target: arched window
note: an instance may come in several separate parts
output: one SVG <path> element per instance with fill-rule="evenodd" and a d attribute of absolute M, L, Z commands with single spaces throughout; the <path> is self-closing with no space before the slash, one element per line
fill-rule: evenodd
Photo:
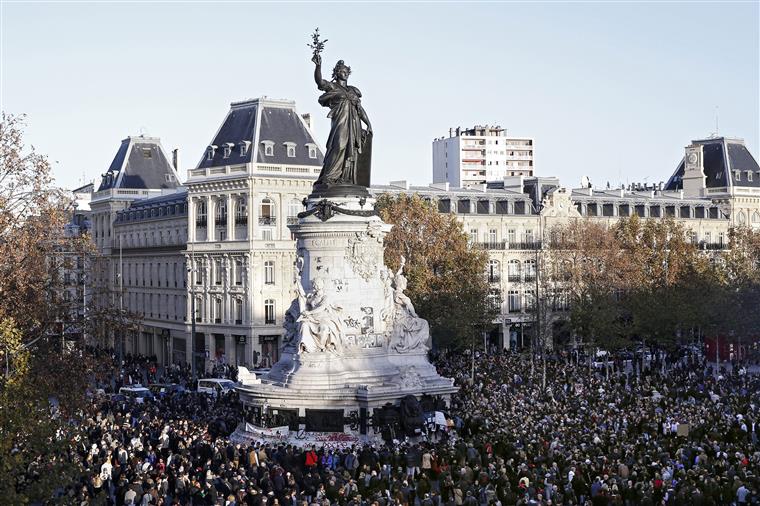
<path fill-rule="evenodd" d="M 752 225 L 755 226 L 760 226 L 760 212 L 756 211 L 755 211 L 752 216 L 751 221 Z"/>
<path fill-rule="evenodd" d="M 240 197 L 236 199 L 235 207 L 236 205 L 235 214 L 235 223 L 239 225 L 243 225 L 247 224 L 247 207 L 245 197 Z"/>
<path fill-rule="evenodd" d="M 535 260 L 529 259 L 524 262 L 525 274 L 525 281 L 531 281 L 535 280 L 536 274 L 536 264 Z"/>
<path fill-rule="evenodd" d="M 219 297 L 215 297 L 213 300 L 213 315 L 212 315 L 214 323 L 221 323 L 222 315 L 222 299 Z"/>
<path fill-rule="evenodd" d="M 235 262 L 235 270 L 234 274 L 235 278 L 235 285 L 242 285 L 243 271 L 243 263 L 242 259 L 236 259 Z"/>
<path fill-rule="evenodd" d="M 521 279 L 521 266 L 520 261 L 516 259 L 513 259 L 508 262 L 507 267 L 508 281 L 513 282 L 519 282 Z"/>
<path fill-rule="evenodd" d="M 205 200 L 199 200 L 196 204 L 196 225 L 198 226 L 205 227 L 207 223 L 207 211 L 206 204 Z"/>
<path fill-rule="evenodd" d="M 227 208 L 226 199 L 223 198 L 216 201 L 215 214 L 215 225 L 227 225 Z"/>
<path fill-rule="evenodd" d="M 265 324 L 276 324 L 275 311 L 275 303 L 274 299 L 267 299 L 264 304 L 265 320 Z"/>
<path fill-rule="evenodd" d="M 216 258 L 218 259 L 214 259 L 214 280 L 216 285 L 221 285 L 223 276 L 222 263 L 221 258 Z"/>
<path fill-rule="evenodd" d="M 744 212 L 745 211 L 739 211 L 738 215 L 737 216 L 737 220 L 740 225 L 745 225 L 746 223 L 746 216 Z"/>
<path fill-rule="evenodd" d="M 510 290 L 508 293 L 508 312 L 519 312 L 521 309 L 520 293 L 516 290 Z"/>
<path fill-rule="evenodd" d="M 494 259 L 490 259 L 488 265 L 488 282 L 495 283 L 500 281 L 500 262 Z"/>
<path fill-rule="evenodd" d="M 241 298 L 236 298 L 234 304 L 234 318 L 236 324 L 242 324 L 243 314 L 243 302 Z"/>
<path fill-rule="evenodd" d="M 287 224 L 294 224 L 298 223 L 298 219 L 297 215 L 303 210 L 303 206 L 301 202 L 295 200 L 288 203 L 287 212 Z"/>
<path fill-rule="evenodd" d="M 270 199 L 266 198 L 262 200 L 260 205 L 259 220 L 259 225 L 276 225 L 276 220 L 274 212 L 274 204 Z"/>

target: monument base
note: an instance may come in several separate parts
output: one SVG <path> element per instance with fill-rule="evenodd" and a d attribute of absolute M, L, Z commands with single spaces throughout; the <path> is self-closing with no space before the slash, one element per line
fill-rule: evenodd
<path fill-rule="evenodd" d="M 296 297 L 285 315 L 286 341 L 279 360 L 268 373 L 256 378 L 244 377 L 238 390 L 242 402 L 247 408 L 251 430 L 245 430 L 246 437 L 272 438 L 282 436 L 262 427 L 288 427 L 288 435 L 307 433 L 338 435 L 356 433 L 366 440 L 380 430 L 386 438 L 413 436 L 422 424 L 423 412 L 442 411 L 457 390 L 451 379 L 441 377 L 426 357 L 431 344 L 427 321 L 417 316 L 410 300 L 402 293 L 407 286 L 402 267 L 396 272 L 390 271 L 383 263 L 383 239 L 390 229 L 375 213 L 372 199 L 361 196 L 346 196 L 344 191 L 366 191 L 365 187 L 350 185 L 326 189 L 343 195 L 328 198 L 315 186 L 316 197 L 307 199 L 307 210 L 299 215 L 299 223 L 290 227 L 297 240 L 298 258 L 295 265 L 294 290 Z"/>

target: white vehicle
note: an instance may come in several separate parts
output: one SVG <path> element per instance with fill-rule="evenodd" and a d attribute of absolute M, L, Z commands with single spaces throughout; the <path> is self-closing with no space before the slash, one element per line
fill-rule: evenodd
<path fill-rule="evenodd" d="M 119 394 L 124 395 L 128 399 L 133 400 L 138 403 L 143 403 L 145 399 L 152 399 L 153 395 L 149 389 L 138 384 L 130 386 L 122 387 L 119 390 Z"/>
<path fill-rule="evenodd" d="M 198 386 L 197 390 L 198 392 L 210 394 L 216 396 L 221 393 L 226 393 L 232 390 L 238 385 L 232 380 L 220 378 L 209 378 L 198 380 Z"/>
<path fill-rule="evenodd" d="M 610 359 L 610 354 L 607 350 L 597 349 L 594 360 L 592 362 L 592 367 L 595 369 L 611 368 L 614 366 L 614 362 Z"/>

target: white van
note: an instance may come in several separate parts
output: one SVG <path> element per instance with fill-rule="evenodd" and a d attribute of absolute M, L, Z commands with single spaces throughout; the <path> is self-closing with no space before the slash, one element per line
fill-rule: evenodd
<path fill-rule="evenodd" d="M 198 392 L 210 394 L 216 396 L 221 393 L 226 393 L 232 390 L 238 385 L 232 380 L 220 378 L 209 378 L 198 380 L 198 386 L 197 390 Z"/>
<path fill-rule="evenodd" d="M 145 399 L 152 399 L 153 395 L 149 389 L 138 384 L 136 385 L 121 387 L 119 390 L 119 394 L 124 395 L 128 399 L 133 400 L 138 403 L 143 403 Z"/>

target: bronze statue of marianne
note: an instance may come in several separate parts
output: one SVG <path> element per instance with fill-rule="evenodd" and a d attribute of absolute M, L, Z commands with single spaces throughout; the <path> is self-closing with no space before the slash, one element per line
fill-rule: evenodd
<path fill-rule="evenodd" d="M 318 29 L 313 36 L 314 44 L 309 45 L 314 51 L 312 59 L 315 65 L 314 78 L 319 90 L 324 92 L 319 98 L 319 104 L 330 109 L 331 127 L 327 143 L 322 171 L 314 185 L 314 194 L 322 194 L 326 196 L 351 195 L 366 195 L 366 189 L 370 184 L 372 129 L 369 119 L 361 103 L 361 93 L 358 88 L 348 85 L 347 81 L 352 69 L 340 59 L 333 69 L 331 81 L 323 79 L 321 68 L 322 59 L 320 53 L 324 47 L 324 41 L 319 41 Z M 366 130 L 361 127 L 363 122 L 366 126 Z"/>

